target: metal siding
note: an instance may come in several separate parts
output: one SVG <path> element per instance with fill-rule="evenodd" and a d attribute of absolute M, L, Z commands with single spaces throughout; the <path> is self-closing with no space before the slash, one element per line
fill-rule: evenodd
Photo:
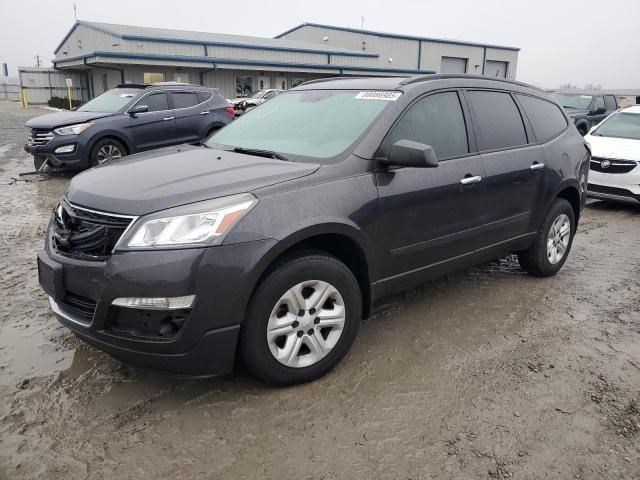
<path fill-rule="evenodd" d="M 318 64 L 327 64 L 327 54 L 322 54 L 299 52 L 275 51 L 228 47 L 208 46 L 208 56 L 229 59 L 235 59 L 252 60 L 272 62 L 295 63 Z"/>
<path fill-rule="evenodd" d="M 362 51 L 362 41 L 366 41 L 366 52 L 379 54 L 379 58 L 375 59 L 376 63 L 367 65 L 374 65 L 380 68 L 416 68 L 418 59 L 418 41 L 410 40 L 386 38 L 371 35 L 340 31 L 312 26 L 307 26 L 288 34 L 283 38 L 321 44 L 327 48 L 340 47 L 358 51 Z M 329 37 L 328 42 L 322 42 L 325 36 Z M 394 60 L 389 64 L 389 58 Z"/>
<path fill-rule="evenodd" d="M 55 57 L 56 60 L 62 60 L 94 51 L 119 51 L 118 47 L 114 47 L 113 44 L 122 43 L 122 40 L 115 36 L 104 32 L 93 29 L 79 23 L 72 33 L 62 45 Z M 62 52 L 67 52 L 66 56 Z M 81 44 L 77 43 L 80 39 Z"/>
<path fill-rule="evenodd" d="M 41 68 L 19 68 L 19 75 L 21 88 L 27 91 L 28 101 L 33 104 L 46 104 L 51 97 L 57 97 L 66 98 L 68 94 L 66 83 L 66 78 L 71 78 L 73 85 L 71 91 L 73 99 L 87 100 L 88 96 L 86 80 L 85 76 L 77 73 L 69 72 L 62 72 L 51 69 Z"/>
<path fill-rule="evenodd" d="M 482 68 L 483 48 L 479 47 L 451 44 L 447 44 L 436 42 L 422 42 L 422 55 L 421 68 L 433 70 L 440 73 L 442 62 L 442 57 L 449 57 L 464 58 L 468 59 L 467 66 L 467 73 L 472 74 L 481 74 Z"/>
<path fill-rule="evenodd" d="M 517 68 L 518 52 L 516 51 L 503 50 L 491 48 L 487 48 L 487 61 L 500 61 L 508 63 L 508 69 L 507 78 L 511 79 L 515 79 L 516 75 Z"/>

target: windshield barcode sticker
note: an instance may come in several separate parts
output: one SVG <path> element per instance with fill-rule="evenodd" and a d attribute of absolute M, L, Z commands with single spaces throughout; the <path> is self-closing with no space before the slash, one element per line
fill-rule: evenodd
<path fill-rule="evenodd" d="M 388 91 L 369 91 L 367 92 L 361 92 L 356 95 L 354 99 L 374 100 L 395 101 L 401 96 L 402 92 Z"/>

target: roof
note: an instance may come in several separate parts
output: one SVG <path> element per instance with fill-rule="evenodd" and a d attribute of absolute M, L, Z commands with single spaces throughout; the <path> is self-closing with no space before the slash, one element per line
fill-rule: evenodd
<path fill-rule="evenodd" d="M 636 105 L 637 106 L 633 106 L 622 109 L 621 111 L 625 113 L 638 114 L 640 114 L 640 106 Z"/>
<path fill-rule="evenodd" d="M 477 75 L 463 74 L 429 74 L 427 75 L 419 75 L 408 77 L 336 77 L 312 80 L 304 83 L 297 88 L 302 89 L 307 88 L 312 89 L 319 86 L 323 89 L 360 89 L 383 90 L 393 90 L 426 82 L 440 80 L 456 80 L 473 81 L 487 83 L 504 83 L 543 92 L 543 91 L 534 86 L 518 81 Z"/>
<path fill-rule="evenodd" d="M 82 25 L 127 40 L 140 40 L 164 42 L 236 47 L 269 50 L 298 51 L 314 53 L 336 54 L 363 57 L 378 57 L 376 53 L 365 52 L 337 47 L 329 47 L 325 45 L 308 42 L 281 39 L 203 32 L 114 24 L 78 20 L 53 52 L 57 53 L 78 25 Z"/>
<path fill-rule="evenodd" d="M 463 41 L 452 39 L 448 39 L 399 34 L 361 29 L 356 29 L 309 22 L 305 22 L 282 33 L 274 37 L 277 39 L 282 38 L 290 33 L 307 26 L 359 34 L 364 34 L 388 38 L 402 39 L 440 43 L 454 44 L 468 46 L 475 46 L 485 48 L 491 48 L 507 50 L 519 51 L 521 48 Z"/>

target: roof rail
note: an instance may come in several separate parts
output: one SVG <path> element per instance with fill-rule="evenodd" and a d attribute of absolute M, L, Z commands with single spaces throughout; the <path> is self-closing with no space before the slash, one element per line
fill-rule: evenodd
<path fill-rule="evenodd" d="M 302 85 L 306 85 L 326 82 L 329 81 L 341 80 L 356 79 L 374 78 L 376 77 L 358 76 L 336 76 L 334 77 L 328 77 L 324 78 L 314 79 L 304 82 L 298 86 Z"/>
<path fill-rule="evenodd" d="M 136 84 L 132 83 L 128 84 L 124 83 L 126 84 L 119 84 L 114 88 L 137 88 L 144 89 L 148 87 L 150 85 L 140 84 Z"/>
<path fill-rule="evenodd" d="M 504 78 L 490 77 L 481 75 L 465 74 L 429 74 L 425 75 L 413 76 L 400 82 L 399 85 L 407 85 L 431 80 L 440 79 L 474 79 L 478 80 L 480 79 L 488 81 L 496 81 L 542 90 L 537 87 L 521 82 Z"/>

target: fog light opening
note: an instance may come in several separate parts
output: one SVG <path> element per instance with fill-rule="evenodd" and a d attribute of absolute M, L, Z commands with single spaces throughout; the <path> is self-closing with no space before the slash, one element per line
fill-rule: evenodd
<path fill-rule="evenodd" d="M 71 145 L 69 145 L 58 147 L 55 151 L 56 154 L 65 153 L 72 153 L 75 149 L 75 145 L 73 144 Z"/>
<path fill-rule="evenodd" d="M 187 295 L 189 296 L 171 297 L 151 297 L 147 298 L 141 297 L 123 297 L 113 300 L 112 305 L 125 308 L 157 310 L 174 310 L 187 309 L 191 308 L 195 302 L 196 295 Z"/>

